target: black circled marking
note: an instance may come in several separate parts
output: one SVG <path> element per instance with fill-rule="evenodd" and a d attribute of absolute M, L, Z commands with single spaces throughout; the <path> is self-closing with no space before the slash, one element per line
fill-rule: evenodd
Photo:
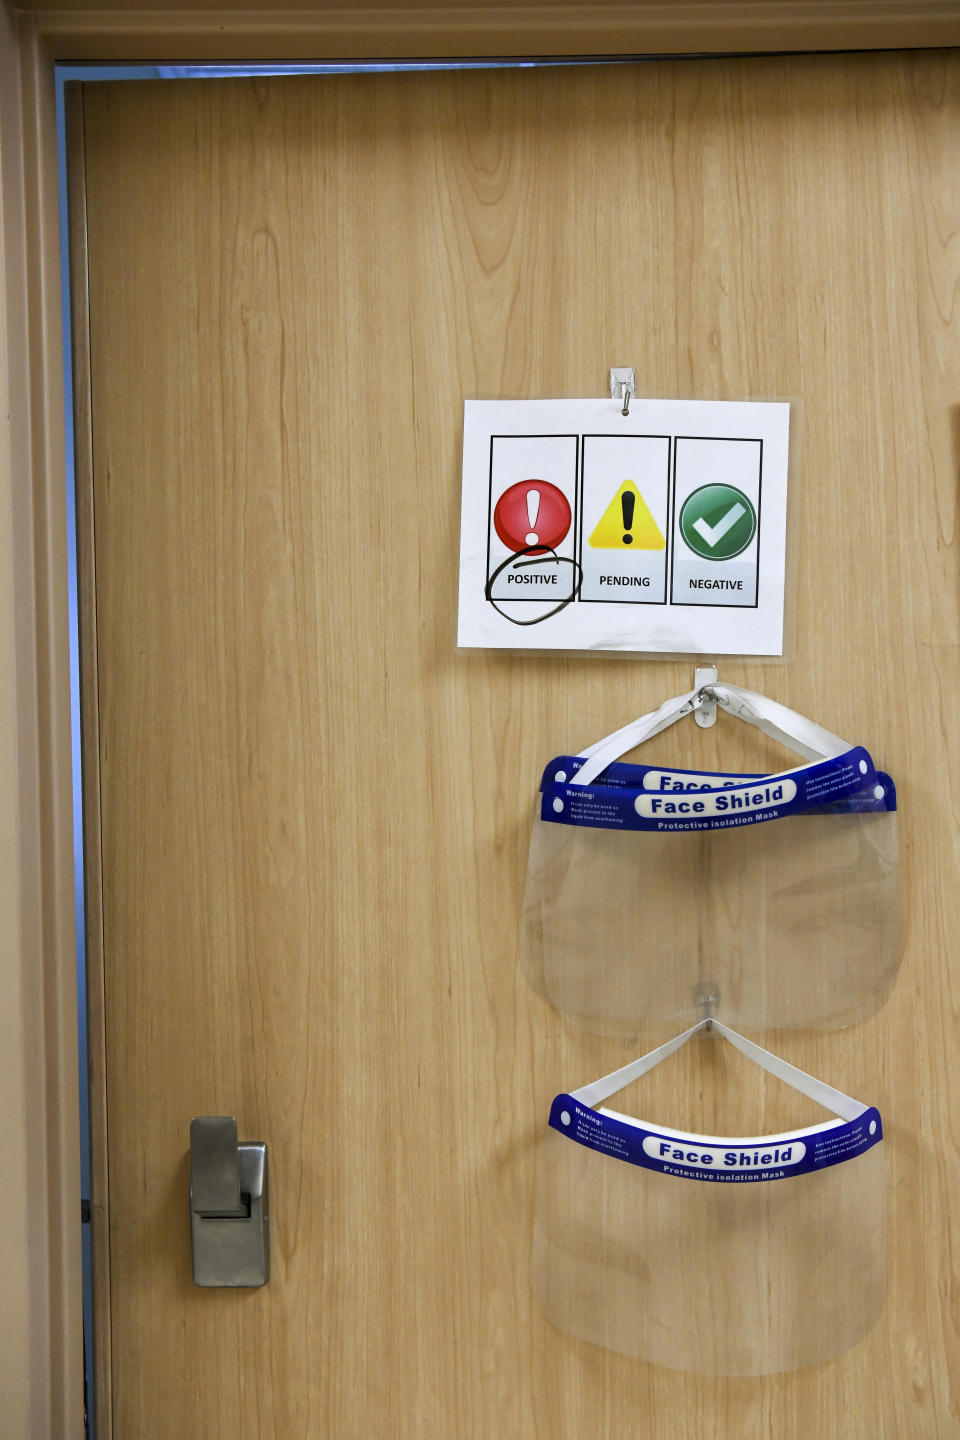
<path fill-rule="evenodd" d="M 583 575 L 582 567 L 571 557 L 560 557 L 552 547 L 540 544 L 524 548 L 506 558 L 495 570 L 489 578 L 485 587 L 485 598 L 503 618 L 518 626 L 529 626 L 541 623 L 559 613 L 577 598 L 582 587 Z M 518 619 L 502 610 L 493 596 L 492 589 L 497 579 L 508 566 L 515 565 L 517 569 L 532 567 L 552 562 L 571 565 L 574 573 L 574 583 L 570 594 L 561 599 L 558 604 L 543 614 L 530 619 Z M 517 565 L 518 558 L 525 555 L 534 555 L 538 558 Z"/>

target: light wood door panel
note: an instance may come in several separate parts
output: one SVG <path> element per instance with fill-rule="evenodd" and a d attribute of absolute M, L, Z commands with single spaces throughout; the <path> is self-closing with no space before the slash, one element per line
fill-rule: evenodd
<path fill-rule="evenodd" d="M 960 639 L 957 515 L 960 235 L 960 55 L 915 54 L 85 87 L 83 101 L 95 582 L 101 833 L 114 1436 L 529 1437 L 951 1436 L 956 1434 L 958 1162 L 949 1097 L 957 1082 L 957 758 Z M 793 641 L 785 662 L 725 663 L 721 675 L 769 692 L 871 750 L 900 784 L 905 957 L 896 993 L 881 1015 L 851 1033 L 775 1035 L 771 1048 L 885 1113 L 891 1286 L 883 1321 L 856 1350 L 821 1368 L 758 1381 L 683 1377 L 568 1340 L 542 1321 L 528 1291 L 535 1148 L 553 1094 L 625 1063 L 633 1051 L 564 1027 L 519 977 L 516 941 L 533 793 L 545 759 L 595 738 L 691 682 L 688 663 L 454 651 L 462 397 L 602 394 L 609 365 L 628 363 L 653 394 L 795 399 L 800 442 L 791 487 Z M 226 1112 L 271 1147 L 273 1276 L 258 1293 L 201 1292 L 190 1285 L 185 1156 L 190 1116 Z M 801 1123 L 809 1112 L 706 1039 L 644 1081 L 643 1114 L 707 1131 Z M 676 763 L 777 764 L 778 754 L 723 719 L 713 731 L 679 728 L 650 749 Z"/>

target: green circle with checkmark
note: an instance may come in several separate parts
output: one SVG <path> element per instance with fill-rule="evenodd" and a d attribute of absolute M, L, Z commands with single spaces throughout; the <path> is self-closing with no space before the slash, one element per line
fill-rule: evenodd
<path fill-rule="evenodd" d="M 756 534 L 757 524 L 756 512 L 749 498 L 737 488 L 724 484 L 709 484 L 699 488 L 688 496 L 681 509 L 680 530 L 686 545 L 699 557 L 712 561 L 726 561 L 742 553 L 750 544 Z"/>

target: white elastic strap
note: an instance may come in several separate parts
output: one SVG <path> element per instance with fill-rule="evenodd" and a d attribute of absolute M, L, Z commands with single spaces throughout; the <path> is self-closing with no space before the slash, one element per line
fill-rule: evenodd
<path fill-rule="evenodd" d="M 677 718 L 682 718 L 683 704 L 699 692 L 693 691 L 664 702 L 656 709 L 633 720 L 626 725 L 578 751 L 578 757 L 587 758 L 592 756 L 603 747 L 619 742 L 632 746 L 638 743 L 634 737 L 642 731 L 664 711 L 676 705 L 681 708 Z"/>
<path fill-rule="evenodd" d="M 573 1098 L 592 1108 L 645 1074 L 682 1047 L 691 1037 L 702 1029 L 707 1021 L 701 1020 L 678 1036 L 636 1060 L 605 1076 L 570 1093 Z"/>
<path fill-rule="evenodd" d="M 695 1034 L 701 1031 L 708 1024 L 744 1055 L 769 1073 L 845 1120 L 854 1120 L 867 1110 L 867 1106 L 793 1066 L 711 1017 L 700 1021 L 672 1040 L 627 1065 L 592 1083 L 570 1092 L 572 1098 L 589 1107 L 593 1108 L 649 1071 L 678 1050 Z"/>
<path fill-rule="evenodd" d="M 637 746 L 668 728 L 686 715 L 691 714 L 703 704 L 702 691 L 694 690 L 685 694 L 668 699 L 659 707 L 581 751 L 579 755 L 587 757 L 587 762 L 570 781 L 575 785 L 587 785 L 610 764 Z"/>
<path fill-rule="evenodd" d="M 854 1120 L 866 1111 L 869 1107 L 786 1062 L 728 1027 L 714 1017 L 713 1026 L 725 1039 L 743 1054 L 768 1072 L 817 1103 L 830 1110 L 845 1120 Z"/>
<path fill-rule="evenodd" d="M 809 760 L 831 758 L 852 748 L 848 743 L 808 718 L 769 698 L 736 686 L 716 683 L 707 688 L 719 704 L 732 715 L 756 726 L 766 734 Z"/>
<path fill-rule="evenodd" d="M 808 761 L 829 758 L 844 753 L 852 747 L 846 742 L 809 719 L 769 698 L 735 686 L 716 683 L 665 701 L 657 710 L 650 712 L 579 752 L 587 761 L 569 782 L 576 786 L 587 786 L 609 765 L 634 748 L 700 707 L 705 697 L 714 699 L 732 715 L 754 725 Z"/>

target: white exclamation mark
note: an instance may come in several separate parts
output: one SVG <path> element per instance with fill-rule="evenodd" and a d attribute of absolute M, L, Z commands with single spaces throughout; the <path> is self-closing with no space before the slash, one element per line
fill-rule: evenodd
<path fill-rule="evenodd" d="M 540 491 L 531 488 L 527 493 L 526 500 L 530 532 L 525 537 L 525 543 L 529 546 L 537 545 L 539 540 L 538 535 L 534 529 L 538 516 L 540 504 Z"/>

